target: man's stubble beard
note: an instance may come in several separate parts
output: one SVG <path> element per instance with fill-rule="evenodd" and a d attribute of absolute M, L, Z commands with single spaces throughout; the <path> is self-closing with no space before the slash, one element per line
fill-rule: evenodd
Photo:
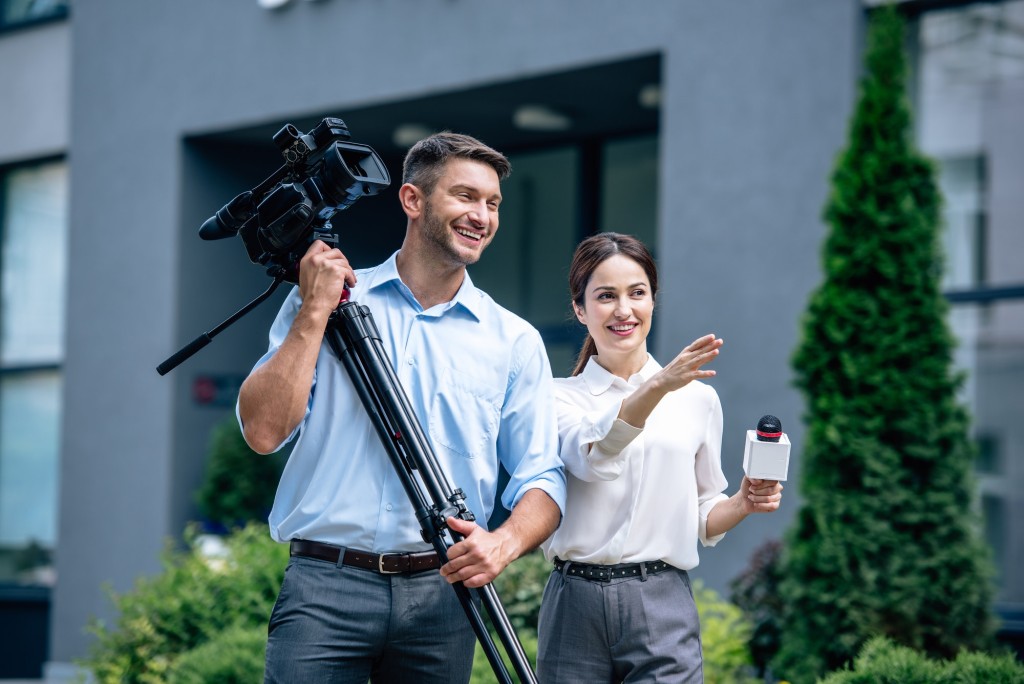
<path fill-rule="evenodd" d="M 475 254 L 469 259 L 457 248 L 456 243 L 457 238 L 447 224 L 433 211 L 431 204 L 428 200 L 425 205 L 423 217 L 423 234 L 427 245 L 443 262 L 456 266 L 465 267 L 476 263 L 479 259 L 479 255 Z"/>

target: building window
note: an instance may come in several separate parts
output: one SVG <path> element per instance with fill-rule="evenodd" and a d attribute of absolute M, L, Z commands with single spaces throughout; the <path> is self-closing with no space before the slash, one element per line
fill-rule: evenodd
<path fill-rule="evenodd" d="M 1000 2 L 970 2 L 921 11 L 914 25 L 917 137 L 921 150 L 938 162 L 944 205 L 945 287 L 953 304 L 949 320 L 959 343 L 955 360 L 966 376 L 965 399 L 973 419 L 979 450 L 976 468 L 987 532 L 999 574 L 998 603 L 1024 603 L 1024 575 L 1013 570 L 1024 552 L 1024 519 L 1009 514 L 1024 503 L 1024 425 L 1021 421 L 1024 360 L 1024 233 L 1021 229 L 1024 203 L 1020 180 L 1024 177 L 1024 140 L 1019 133 L 1024 119 L 1024 0 Z"/>
<path fill-rule="evenodd" d="M 983 495 L 981 499 L 982 515 L 984 527 L 984 536 L 993 552 L 993 559 L 1000 576 L 1005 572 L 1004 555 L 1006 548 L 1005 538 L 1006 534 L 1006 499 L 1001 496 Z M 1001 576 L 996 578 L 1002 580 Z"/>
<path fill-rule="evenodd" d="M 61 369 L 64 353 L 68 185 L 66 164 L 62 161 L 17 167 L 0 173 L 0 337 L 0 583 L 53 584 L 52 555 L 56 545 L 62 381 Z"/>
<path fill-rule="evenodd" d="M 0 0 L 0 29 L 13 28 L 66 17 L 69 10 L 70 0 Z"/>
<path fill-rule="evenodd" d="M 658 135 L 649 134 L 625 138 L 610 138 L 508 155 L 515 171 L 502 185 L 501 236 L 488 247 L 478 266 L 469 268 L 474 283 L 503 305 L 529 321 L 541 332 L 555 377 L 570 375 L 586 332 L 571 313 L 568 286 L 568 269 L 576 246 L 585 236 L 604 231 L 624 232 L 639 237 L 656 253 Z M 649 349 L 654 353 L 652 338 L 648 340 Z"/>
<path fill-rule="evenodd" d="M 601 201 L 600 230 L 630 234 L 642 240 L 657 257 L 657 234 L 659 139 L 655 133 L 642 136 L 609 140 L 603 146 L 603 159 L 600 195 Z"/>
<path fill-rule="evenodd" d="M 978 474 L 999 476 L 1003 471 L 1003 467 L 1001 463 L 998 440 L 996 436 L 987 434 L 979 434 L 976 438 L 976 442 L 978 451 L 975 465 L 975 469 Z"/>
<path fill-rule="evenodd" d="M 984 196 L 984 161 L 979 155 L 939 159 L 939 183 L 944 203 L 944 245 L 946 257 L 943 286 L 948 290 L 962 290 L 982 287 L 986 280 L 986 268 Z"/>

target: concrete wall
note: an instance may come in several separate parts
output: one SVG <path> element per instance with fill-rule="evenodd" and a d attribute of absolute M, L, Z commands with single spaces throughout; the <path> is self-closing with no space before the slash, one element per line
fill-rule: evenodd
<path fill-rule="evenodd" d="M 81 629 L 90 617 L 112 614 L 101 584 L 124 591 L 140 573 L 155 572 L 165 537 L 179 535 L 202 462 L 198 447 L 222 412 L 202 413 L 187 399 L 196 372 L 244 373 L 265 343 L 260 316 L 222 335 L 185 371 L 161 379 L 153 367 L 177 348 L 221 320 L 265 285 L 263 275 L 248 265 L 234 241 L 198 247 L 191 236 L 210 211 L 251 183 L 252 165 L 211 160 L 212 151 L 184 144 L 186 136 L 391 101 L 649 53 L 663 54 L 662 166 L 659 247 L 663 277 L 657 347 L 665 353 L 712 329 L 727 340 L 716 383 L 725 405 L 727 474 L 734 487 L 740 477 L 741 433 L 766 411 L 781 416 L 799 452 L 801 403 L 791 388 L 788 359 L 797 339 L 797 318 L 818 275 L 818 248 L 824 229 L 819 219 L 833 158 L 841 143 L 855 90 L 861 11 L 856 0 L 732 0 L 716 2 L 653 0 L 628 6 L 608 0 L 521 0 L 322 0 L 266 11 L 253 0 L 161 2 L 112 1 L 74 5 L 71 65 L 71 260 L 59 560 L 50 659 L 64 663 L 83 655 L 89 640 Z M 793 485 L 781 516 L 747 523 L 719 548 L 704 553 L 696 574 L 721 591 L 763 539 L 780 536 L 796 506 Z M 218 269 L 218 287 L 210 288 L 209 269 Z"/>
<path fill-rule="evenodd" d="M 821 279 L 819 252 L 826 228 L 821 220 L 833 160 L 844 140 L 847 114 L 852 111 L 859 63 L 861 13 L 855 3 L 754 3 L 716 3 L 716 11 L 688 4 L 693 13 L 680 24 L 691 30 L 668 44 L 664 80 L 660 253 L 662 318 L 657 347 L 665 357 L 707 331 L 717 333 L 725 342 L 713 382 L 722 399 L 725 421 L 723 460 L 732 493 L 742 477 L 743 436 L 766 412 L 778 416 L 793 444 L 785 501 L 778 515 L 749 518 L 714 549 L 703 553 L 696 574 L 717 590 L 727 592 L 727 580 L 742 570 L 751 551 L 767 539 L 778 538 L 798 506 L 796 475 L 800 467 L 802 401 L 793 386 L 789 359 L 797 343 L 800 318 L 810 291 Z"/>

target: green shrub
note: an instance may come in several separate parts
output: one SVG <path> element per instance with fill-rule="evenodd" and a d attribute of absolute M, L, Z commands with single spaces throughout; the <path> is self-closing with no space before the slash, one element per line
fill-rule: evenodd
<path fill-rule="evenodd" d="M 245 441 L 234 414 L 215 426 L 211 433 L 208 458 L 202 484 L 195 496 L 201 515 L 216 528 L 225 530 L 244 525 L 251 521 L 265 522 L 271 509 L 283 466 L 282 454 L 261 455 L 251 450 Z"/>
<path fill-rule="evenodd" d="M 823 679 L 819 684 L 971 684 L 983 682 L 987 684 L 1018 684 L 1024 681 L 1024 665 L 1016 662 L 1012 654 L 994 655 L 963 651 L 952 661 L 932 660 L 922 653 L 896 644 L 882 636 L 868 641 L 854 661 L 853 667 L 832 673 Z"/>
<path fill-rule="evenodd" d="M 252 523 L 223 538 L 227 548 L 223 556 L 204 553 L 194 527 L 186 533 L 187 549 L 165 551 L 162 574 L 138 580 L 130 592 L 110 594 L 119 614 L 113 627 L 96 621 L 90 628 L 97 638 L 89 657 L 82 663 L 101 684 L 198 684 L 202 682 L 235 683 L 259 681 L 263 667 L 267 624 L 288 558 L 288 546 L 271 541 L 265 525 Z M 693 586 L 701 621 L 705 679 L 710 684 L 747 682 L 742 673 L 751 661 L 744 647 L 751 631 L 740 610 L 695 580 Z M 539 552 L 524 556 L 500 575 L 495 585 L 532 666 L 536 663 L 537 644 L 536 627 L 541 596 L 551 568 Z M 483 684 L 495 681 L 492 669 L 477 643 L 472 683 Z"/>
<path fill-rule="evenodd" d="M 152 684 L 169 681 L 182 660 L 192 673 L 201 666 L 203 653 L 184 659 L 187 653 L 223 638 L 243 642 L 238 632 L 249 628 L 265 630 L 288 558 L 288 547 L 270 539 L 266 526 L 253 523 L 225 538 L 227 553 L 222 557 L 210 557 L 201 552 L 195 529 L 191 527 L 186 536 L 187 547 L 184 551 L 169 549 L 165 552 L 162 574 L 138 580 L 132 590 L 122 594 L 110 593 L 119 615 L 114 626 L 95 621 L 90 628 L 97 638 L 90 655 L 83 663 L 101 684 Z M 250 650 L 245 655 L 232 653 L 230 658 L 248 661 L 255 657 Z"/>
<path fill-rule="evenodd" d="M 739 607 L 723 599 L 713 590 L 704 586 L 700 579 L 693 579 L 692 586 L 700 620 L 703 661 L 704 683 L 709 684 L 738 684 L 755 681 L 750 676 L 752 661 L 748 647 L 753 628 Z"/>
<path fill-rule="evenodd" d="M 168 684 L 253 684 L 263 680 L 267 631 L 266 625 L 254 626 L 234 625 L 197 647 L 185 653 L 174 666 L 168 679 Z"/>

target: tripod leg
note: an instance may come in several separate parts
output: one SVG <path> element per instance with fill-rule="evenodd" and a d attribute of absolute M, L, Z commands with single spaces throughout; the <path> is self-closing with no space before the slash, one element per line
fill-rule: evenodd
<path fill-rule="evenodd" d="M 437 515 L 427 502 L 412 475 L 410 459 L 399 449 L 400 445 L 407 445 L 379 393 L 375 393 L 362 357 L 356 354 L 337 326 L 329 325 L 325 333 L 329 345 L 344 365 L 390 459 L 413 505 L 423 530 L 431 529 L 435 530 L 430 541 L 444 564 L 448 561 L 446 544 L 441 530 L 436 525 Z M 500 684 L 514 684 L 476 606 L 472 601 L 469 591 L 461 582 L 452 585 L 475 634 Z M 534 682 L 533 674 L 527 663 L 526 668 L 532 678 L 521 681 Z M 511 660 L 516 663 L 516 654 L 509 650 Z M 520 654 L 523 649 L 516 639 Z M 493 608 L 487 602 L 489 613 Z"/>
<path fill-rule="evenodd" d="M 514 628 L 509 619 L 492 584 L 488 584 L 478 590 L 482 596 L 482 600 L 493 625 L 509 656 L 511 662 L 522 683 L 536 684 L 536 677 L 529 664 L 529 660 L 521 643 L 516 636 Z"/>

